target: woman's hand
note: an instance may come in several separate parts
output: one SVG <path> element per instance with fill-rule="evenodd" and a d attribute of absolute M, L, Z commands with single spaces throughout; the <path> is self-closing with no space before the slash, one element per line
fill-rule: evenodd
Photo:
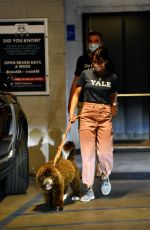
<path fill-rule="evenodd" d="M 116 116 L 118 112 L 118 108 L 117 97 L 117 93 L 113 93 L 110 95 L 111 103 L 111 109 L 112 117 Z"/>
<path fill-rule="evenodd" d="M 113 105 L 112 103 L 111 108 L 112 117 L 116 116 L 118 112 L 118 105 Z"/>
<path fill-rule="evenodd" d="M 73 114 L 69 114 L 69 120 L 72 124 L 73 123 L 76 121 L 77 117 L 77 115 Z"/>

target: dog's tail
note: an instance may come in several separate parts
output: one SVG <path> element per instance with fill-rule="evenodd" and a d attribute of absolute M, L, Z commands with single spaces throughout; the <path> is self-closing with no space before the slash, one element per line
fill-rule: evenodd
<path fill-rule="evenodd" d="M 63 145 L 62 154 L 63 152 L 63 157 L 66 159 L 70 160 L 74 160 L 75 158 L 75 145 L 73 141 L 68 141 Z"/>
<path fill-rule="evenodd" d="M 67 126 L 65 134 L 63 139 L 59 147 L 58 146 L 58 150 L 55 156 L 54 161 L 54 166 L 60 157 L 61 153 L 61 152 L 63 148 L 64 142 L 71 127 L 71 121 L 69 121 L 68 126 Z"/>

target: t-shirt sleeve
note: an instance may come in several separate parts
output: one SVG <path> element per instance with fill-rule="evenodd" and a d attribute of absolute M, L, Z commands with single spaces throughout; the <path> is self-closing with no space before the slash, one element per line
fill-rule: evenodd
<path fill-rule="evenodd" d="M 83 64 L 82 57 L 81 56 L 77 59 L 76 68 L 74 73 L 76 76 L 80 76 L 80 75 L 84 69 Z"/>
<path fill-rule="evenodd" d="M 85 83 L 85 72 L 83 71 L 80 76 L 79 80 L 77 81 L 77 85 L 83 87 Z"/>
<path fill-rule="evenodd" d="M 112 77 L 112 83 L 111 92 L 114 93 L 118 91 L 117 79 L 117 75 L 115 74 L 113 74 Z"/>

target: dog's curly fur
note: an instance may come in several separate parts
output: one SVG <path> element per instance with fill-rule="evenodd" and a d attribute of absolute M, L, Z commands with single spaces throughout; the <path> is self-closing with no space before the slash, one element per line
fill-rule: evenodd
<path fill-rule="evenodd" d="M 69 152 L 67 159 L 62 159 L 62 157 L 59 159 L 55 165 L 53 165 L 54 161 L 53 160 L 46 163 L 38 169 L 36 176 L 36 179 L 44 193 L 44 198 L 46 203 L 50 204 L 50 206 L 58 211 L 59 211 L 63 210 L 64 204 L 64 194 L 66 194 L 68 190 L 69 185 L 70 185 L 73 191 L 73 192 L 72 196 L 76 197 L 80 197 L 80 174 L 77 166 L 74 160 L 75 156 L 75 146 L 73 142 L 69 141 L 65 143 L 63 147 L 63 151 L 68 153 Z"/>

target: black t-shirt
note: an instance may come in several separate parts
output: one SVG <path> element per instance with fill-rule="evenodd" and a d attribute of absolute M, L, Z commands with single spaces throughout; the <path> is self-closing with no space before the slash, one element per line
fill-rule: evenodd
<path fill-rule="evenodd" d="M 77 59 L 76 68 L 74 73 L 76 76 L 80 76 L 82 72 L 83 71 L 91 68 L 92 66 L 92 60 L 94 55 L 94 51 L 92 54 L 88 49 L 87 52 L 87 53 L 81 56 Z M 79 98 L 79 102 L 83 102 L 84 100 L 84 90 L 82 90 Z M 107 49 L 103 47 L 103 50 L 104 48 L 107 53 L 108 51 Z"/>
<path fill-rule="evenodd" d="M 80 56 L 77 60 L 76 66 L 75 73 L 76 76 L 80 76 L 83 70 L 85 70 L 91 68 L 91 64 L 92 64 L 90 56 L 91 55 L 87 53 L 87 54 Z"/>
<path fill-rule="evenodd" d="M 78 82 L 77 81 L 78 86 L 82 86 L 84 90 L 84 102 L 101 103 L 106 104 L 110 104 L 110 97 L 111 93 L 113 93 L 117 92 L 117 75 L 114 73 L 107 73 L 105 76 L 101 77 L 94 72 L 92 68 L 91 69 L 85 70 L 82 73 Z"/>
<path fill-rule="evenodd" d="M 80 56 L 77 60 L 75 72 L 74 74 L 77 76 L 80 76 L 83 70 L 85 70 L 91 68 L 91 64 L 92 64 L 90 56 L 90 53 L 87 53 L 87 54 Z M 80 95 L 79 100 L 81 102 L 85 101 L 84 100 L 84 91 L 83 89 Z"/>

